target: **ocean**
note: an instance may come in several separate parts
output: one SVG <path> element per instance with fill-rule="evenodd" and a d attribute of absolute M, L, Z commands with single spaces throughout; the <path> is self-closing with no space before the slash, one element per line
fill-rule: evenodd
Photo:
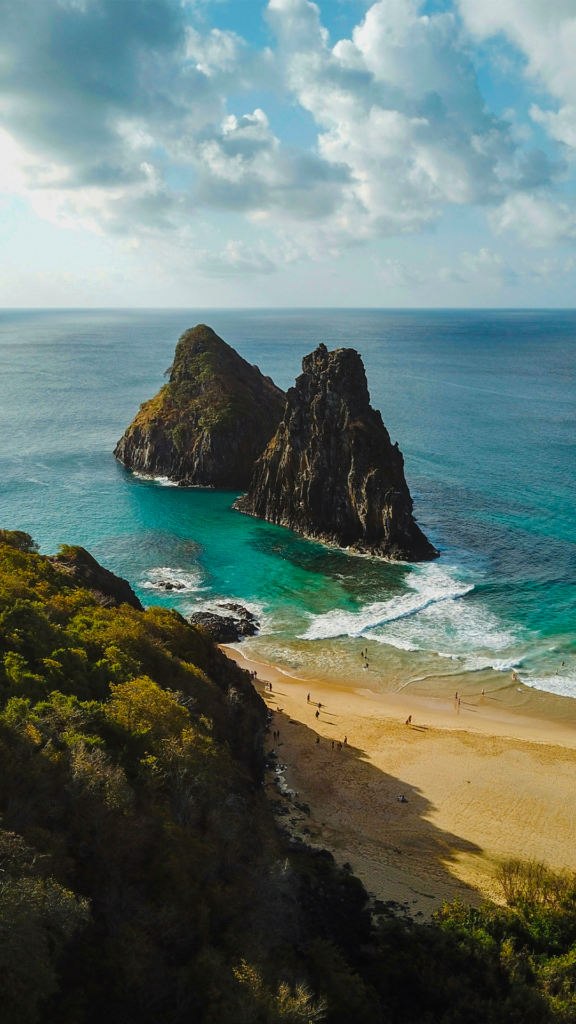
<path fill-rule="evenodd" d="M 449 694 L 456 678 L 464 693 L 508 694 L 509 702 L 527 708 L 535 690 L 576 698 L 576 311 L 376 310 L 37 310 L 0 312 L 0 526 L 29 531 L 45 553 L 55 552 L 59 543 L 82 544 L 110 569 L 129 580 L 143 602 L 176 606 L 184 615 L 234 599 L 256 612 L 262 626 L 259 635 L 243 644 L 244 653 L 302 675 L 383 691 L 409 689 L 423 695 Z M 235 493 L 180 488 L 130 475 L 114 460 L 112 449 L 141 404 L 160 388 L 180 333 L 203 321 L 284 389 L 292 385 L 304 355 L 322 341 L 330 348 L 350 345 L 362 353 L 373 403 L 402 449 L 418 522 L 442 554 L 436 562 L 422 565 L 393 564 L 332 549 L 231 510 Z M 360 650 L 368 647 L 369 669 L 363 669 Z M 164 591 L 165 582 L 177 583 L 181 589 Z"/>

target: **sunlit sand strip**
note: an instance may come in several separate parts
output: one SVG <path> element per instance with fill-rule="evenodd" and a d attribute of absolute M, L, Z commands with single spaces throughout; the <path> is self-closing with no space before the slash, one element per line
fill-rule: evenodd
<path fill-rule="evenodd" d="M 475 903 L 484 896 L 499 897 L 494 875 L 498 862 L 509 857 L 544 860 L 552 867 L 576 869 L 576 726 L 517 716 L 480 699 L 458 704 L 452 700 L 414 697 L 408 693 L 376 694 L 358 687 L 348 689 L 297 679 L 276 667 L 246 660 L 237 649 L 222 649 L 243 667 L 258 673 L 256 684 L 274 713 L 267 749 L 275 748 L 285 769 L 286 782 L 311 809 L 310 818 L 294 809 L 281 820 L 311 843 L 331 849 L 340 863 L 349 862 L 375 899 L 399 903 L 412 914 L 427 916 L 445 900 L 460 896 Z M 280 729 L 280 739 L 275 744 L 271 732 Z M 264 689 L 264 680 L 272 682 L 272 693 Z M 347 736 L 347 745 L 337 749 Z"/>

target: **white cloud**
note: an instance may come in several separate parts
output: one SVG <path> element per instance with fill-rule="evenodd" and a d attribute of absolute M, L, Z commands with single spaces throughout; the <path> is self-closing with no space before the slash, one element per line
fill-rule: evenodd
<path fill-rule="evenodd" d="M 444 267 L 439 269 L 437 276 L 442 282 L 450 284 L 464 284 L 468 283 L 468 279 L 462 274 L 460 272 L 448 267 Z"/>
<path fill-rule="evenodd" d="M 519 284 L 519 276 L 516 271 L 507 264 L 501 255 L 483 246 L 476 254 L 467 252 L 461 253 L 461 263 L 470 274 L 490 283 L 509 286 Z"/>
<path fill-rule="evenodd" d="M 574 58 L 576 51 L 576 8 L 574 0 L 458 0 L 460 11 L 469 30 L 482 40 L 502 34 L 523 52 L 526 59 L 526 75 L 540 83 L 560 105 L 557 111 L 540 109 L 536 104 L 532 109 L 534 119 L 545 125 L 551 137 L 576 149 L 576 62 Z"/>
<path fill-rule="evenodd" d="M 205 133 L 204 141 L 199 142 L 195 160 L 199 175 L 196 191 L 196 202 L 207 206 L 249 212 L 260 219 L 273 210 L 293 218 L 318 219 L 331 214 L 341 205 L 344 185 L 350 180 L 347 167 L 293 148 L 282 147 L 279 140 L 270 129 L 268 119 L 261 109 L 256 110 L 239 118 L 232 115 L 225 118 L 220 127 Z"/>
<path fill-rule="evenodd" d="M 264 252 L 252 249 L 240 241 L 230 240 L 223 251 L 218 255 L 205 250 L 196 252 L 193 257 L 193 261 L 198 270 L 207 276 L 223 278 L 227 277 L 274 273 L 277 269 L 276 265 Z"/>
<path fill-rule="evenodd" d="M 349 168 L 351 180 L 333 226 L 343 234 L 355 238 L 423 231 L 437 223 L 444 205 L 495 202 L 504 192 L 498 163 L 510 164 L 516 150 L 507 124 L 487 113 L 471 63 L 460 45 L 456 21 L 450 13 L 422 16 L 417 0 L 378 0 L 347 40 L 341 40 L 330 50 L 318 7 L 307 0 L 270 0 L 267 17 L 277 34 L 288 84 L 300 103 L 309 110 L 320 127 L 319 152 L 325 160 Z"/>
<path fill-rule="evenodd" d="M 576 210 L 572 204 L 543 196 L 536 196 L 525 193 L 509 197 L 504 204 L 494 211 L 490 217 L 491 226 L 496 234 L 512 231 L 517 235 L 522 244 L 530 248 L 540 248 L 552 246 L 562 242 L 576 239 Z"/>
<path fill-rule="evenodd" d="M 344 249 L 384 236 L 434 231 L 447 207 L 483 206 L 496 233 L 515 230 L 524 245 L 548 245 L 576 237 L 574 206 L 555 197 L 550 183 L 567 169 L 537 150 L 525 154 L 526 127 L 491 115 L 485 105 L 457 16 L 448 9 L 425 16 L 423 0 L 375 0 L 348 37 L 332 46 L 318 6 L 308 0 L 270 0 L 266 15 L 277 37 L 277 49 L 256 51 L 234 31 L 206 27 L 207 9 L 196 18 L 194 3 L 172 0 L 118 4 L 115 0 L 19 0 L 18 4 L 0 2 L 0 189 L 26 197 L 38 216 L 59 226 L 118 237 L 125 253 L 150 240 L 157 258 L 174 264 L 213 277 L 272 274 L 281 265 L 338 258 Z M 539 0 L 456 0 L 471 31 L 484 38 L 503 31 L 528 53 L 528 73 L 543 82 L 560 103 L 558 111 L 534 105 L 532 116 L 554 137 L 569 145 L 574 124 L 574 75 L 563 33 L 570 35 L 576 0 L 557 0 L 553 15 Z M 316 144 L 306 148 L 284 144 L 277 100 L 288 92 L 299 116 L 316 127 Z M 410 263 L 389 259 L 379 265 L 380 278 L 390 287 L 422 284 Z M 477 254 L 465 273 L 510 283 L 514 272 Z M 273 128 L 261 107 L 238 116 L 238 97 L 265 92 L 275 93 Z M 200 222 L 201 209 L 222 211 L 222 219 L 236 219 L 213 246 Z M 461 271 L 445 267 L 434 273 L 434 280 L 463 284 Z M 234 115 L 226 102 L 234 96 Z"/>
<path fill-rule="evenodd" d="M 386 286 L 391 287 L 412 287 L 422 285 L 424 282 L 422 276 L 415 270 L 406 266 L 404 263 L 392 258 L 388 258 L 381 263 L 375 261 L 378 268 L 381 279 Z"/>

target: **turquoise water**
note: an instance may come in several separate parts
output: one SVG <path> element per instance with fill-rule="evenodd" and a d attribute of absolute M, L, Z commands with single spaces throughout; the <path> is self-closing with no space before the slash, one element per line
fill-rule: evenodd
<path fill-rule="evenodd" d="M 83 544 L 114 571 L 128 578 L 144 602 L 175 605 L 184 613 L 235 598 L 258 612 L 262 633 L 244 648 L 298 672 L 314 671 L 338 681 L 389 689 L 410 685 L 435 692 L 455 674 L 469 673 L 470 687 L 509 685 L 513 667 L 522 685 L 576 697 L 576 492 L 574 486 L 576 427 L 576 313 L 569 311 L 179 311 L 5 311 L 0 314 L 0 525 L 30 531 L 46 552 L 54 552 L 60 542 Z M 443 555 L 436 563 L 421 566 L 393 565 L 332 550 L 232 511 L 233 494 L 176 488 L 130 476 L 113 460 L 112 448 L 143 400 L 157 392 L 180 332 L 204 321 L 284 388 L 298 374 L 302 357 L 320 342 L 357 347 L 364 358 L 373 402 L 403 451 L 418 520 Z M 167 593 L 158 588 L 167 579 L 181 582 L 183 590 Z M 359 670 L 361 648 L 369 646 L 370 670 Z"/>

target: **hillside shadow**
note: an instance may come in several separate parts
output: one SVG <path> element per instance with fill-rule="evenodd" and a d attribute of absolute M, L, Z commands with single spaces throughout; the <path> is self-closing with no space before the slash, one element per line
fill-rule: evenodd
<path fill-rule="evenodd" d="M 489 866 L 480 847 L 458 835 L 441 829 L 430 819 L 436 809 L 422 791 L 397 775 L 387 773 L 370 761 L 366 751 L 349 743 L 338 750 L 344 734 L 337 718 L 328 718 L 328 708 L 321 708 L 322 729 L 330 729 L 328 738 L 310 727 L 289 717 L 283 707 L 285 695 L 281 690 L 261 693 L 273 713 L 265 750 L 275 750 L 279 763 L 287 767 L 283 774 L 288 786 L 298 794 L 290 801 L 276 792 L 272 775 L 268 776 L 267 791 L 275 802 L 275 808 L 292 837 L 332 851 L 339 863 L 349 862 L 374 899 L 421 918 L 457 897 L 476 905 L 485 896 L 458 876 L 459 865 L 465 861 L 467 872 L 489 874 Z M 420 735 L 429 732 L 424 726 L 407 727 Z M 310 817 L 299 811 L 297 804 L 310 806 Z M 273 738 L 277 729 L 280 733 L 279 741 Z"/>

